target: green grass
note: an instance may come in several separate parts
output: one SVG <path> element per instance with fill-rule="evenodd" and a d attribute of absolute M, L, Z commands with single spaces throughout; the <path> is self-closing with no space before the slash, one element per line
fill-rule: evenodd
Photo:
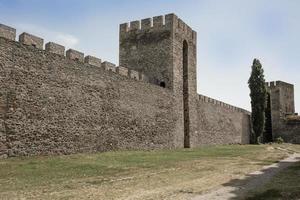
<path fill-rule="evenodd" d="M 300 199 L 300 162 L 298 162 L 298 163 L 288 168 L 283 172 L 282 172 L 277 175 L 268 183 L 260 189 L 259 190 L 251 191 L 248 196 L 247 200 L 267 200 L 286 199 L 293 200 Z"/>
<path fill-rule="evenodd" d="M 0 194 L 6 198 L 55 199 L 59 199 L 66 198 L 71 195 L 80 197 L 86 195 L 85 192 L 80 190 L 84 186 L 87 191 L 97 185 L 98 197 L 100 199 L 108 196 L 107 194 L 111 195 L 111 199 L 118 199 L 123 195 L 127 196 L 132 194 L 136 194 L 137 189 L 150 191 L 155 190 L 160 190 L 164 187 L 174 187 L 174 191 L 180 188 L 184 185 L 185 189 L 191 191 L 201 192 L 202 182 L 204 188 L 214 185 L 223 180 L 224 173 L 224 169 L 230 170 L 226 173 L 241 174 L 241 175 L 265 165 L 276 162 L 286 156 L 285 152 L 272 147 L 272 150 L 267 150 L 268 145 L 230 145 L 226 146 L 209 146 L 201 148 L 193 149 L 161 150 L 155 151 L 126 151 L 89 154 L 82 154 L 62 156 L 12 158 L 0 160 Z M 111 180 L 121 179 L 128 177 L 135 177 L 134 180 L 122 182 L 111 182 Z M 56 196 L 48 196 L 48 194 L 54 192 Z M 294 148 L 294 146 L 289 146 L 289 148 Z M 148 174 L 160 174 L 158 175 L 150 175 Z"/>
<path fill-rule="evenodd" d="M 191 149 L 152 151 L 147 152 L 143 151 L 108 152 L 107 153 L 89 154 L 84 154 L 64 156 L 44 157 L 18 158 L 12 158 L 0 161 L 0 191 L 12 189 L 19 189 L 27 185 L 44 185 L 54 183 L 59 183 L 66 179 L 97 176 L 110 177 L 121 175 L 128 174 L 135 170 L 152 169 L 159 169 L 171 167 L 176 163 L 199 159 L 215 159 L 219 157 L 225 159 L 240 156 L 249 156 L 255 158 L 255 153 L 263 149 L 263 146 L 212 146 L 196 149 Z M 16 188 L 2 184 L 4 180 L 9 180 L 7 179 L 14 180 Z"/>

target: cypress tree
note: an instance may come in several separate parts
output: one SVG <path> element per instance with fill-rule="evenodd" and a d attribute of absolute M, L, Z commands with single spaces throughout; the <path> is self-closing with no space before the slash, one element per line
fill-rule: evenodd
<path fill-rule="evenodd" d="M 265 124 L 265 111 L 266 107 L 267 93 L 265 84 L 264 71 L 260 62 L 258 59 L 254 59 L 252 67 L 252 71 L 248 83 L 250 90 L 251 104 L 252 112 L 251 121 L 252 119 L 253 135 L 252 143 L 264 142 L 263 141 L 263 136 Z M 260 137 L 260 141 L 258 141 L 259 139 Z"/>
<path fill-rule="evenodd" d="M 270 93 L 267 92 L 267 101 L 265 113 L 265 127 L 263 139 L 265 143 L 267 142 L 271 142 L 273 141 L 272 134 L 272 127 L 271 110 L 271 106 Z"/>

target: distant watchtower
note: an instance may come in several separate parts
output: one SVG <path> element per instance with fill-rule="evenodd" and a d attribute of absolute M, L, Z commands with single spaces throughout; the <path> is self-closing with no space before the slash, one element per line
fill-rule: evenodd
<path fill-rule="evenodd" d="M 193 134 L 196 130 L 196 97 L 197 93 L 196 82 L 196 54 L 197 34 L 193 30 L 174 14 L 170 14 L 165 16 L 160 16 L 144 19 L 140 21 L 134 21 L 120 25 L 120 45 L 119 54 L 120 66 L 126 67 L 143 73 L 149 78 L 149 82 L 172 90 L 176 97 L 176 103 L 178 108 L 178 112 L 183 114 L 179 117 L 182 117 L 181 123 L 177 124 L 178 136 L 175 140 L 179 147 L 183 145 L 190 148 Z M 180 132 L 185 134 L 180 135 Z"/>
<path fill-rule="evenodd" d="M 267 88 L 270 95 L 272 126 L 273 138 L 282 137 L 282 133 L 284 132 L 285 126 L 284 127 L 285 122 L 285 118 L 289 115 L 294 115 L 295 113 L 294 92 L 294 85 L 285 82 L 279 81 L 275 81 L 277 82 L 273 82 L 267 83 Z"/>

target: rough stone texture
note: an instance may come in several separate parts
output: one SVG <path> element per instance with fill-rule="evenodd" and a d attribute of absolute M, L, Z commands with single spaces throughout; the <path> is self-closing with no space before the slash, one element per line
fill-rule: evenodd
<path fill-rule="evenodd" d="M 267 83 L 267 87 L 269 94 L 270 92 L 271 106 L 272 128 L 273 140 L 279 137 L 283 138 L 285 142 L 297 143 L 300 144 L 300 122 L 294 122 L 287 120 L 287 116 L 295 115 L 294 91 L 294 85 L 281 81 Z"/>
<path fill-rule="evenodd" d="M 4 46 L 1 50 L 0 59 L 0 111 L 0 158 L 6 158 L 7 156 L 8 150 L 6 136 L 6 132 L 5 121 L 7 117 L 6 113 L 8 112 L 7 99 L 7 94 L 9 94 L 9 89 L 10 85 L 9 84 L 10 80 L 9 76 L 10 72 L 10 68 L 14 65 L 13 60 L 14 59 L 4 59 L 5 57 L 9 55 L 10 51 L 7 51 L 5 48 L 4 42 L 5 43 L 11 39 L 5 39 L 0 37 L 0 46 Z M 5 65 L 7 68 L 7 70 L 4 70 Z"/>
<path fill-rule="evenodd" d="M 42 38 L 23 32 L 25 33 L 22 33 L 19 37 L 19 42 L 26 45 L 32 46 L 34 47 L 42 50 L 43 48 L 44 40 Z"/>
<path fill-rule="evenodd" d="M 157 17 L 153 17 L 153 27 L 156 28 L 161 28 L 163 26 L 163 22 L 164 16 L 155 16 Z"/>
<path fill-rule="evenodd" d="M 124 67 L 120 66 L 116 68 L 116 72 L 121 75 L 124 76 L 128 76 L 128 69 Z"/>
<path fill-rule="evenodd" d="M 0 24 L 0 37 L 3 37 L 7 39 L 15 41 L 16 35 L 16 29 L 13 28 L 2 24 Z"/>
<path fill-rule="evenodd" d="M 242 109 L 231 106 L 228 106 L 224 103 L 217 101 L 217 100 L 209 102 L 200 96 L 199 100 L 197 102 L 198 124 L 199 130 L 198 128 L 197 134 L 194 138 L 193 143 L 197 146 L 203 145 L 218 144 L 248 144 L 250 141 L 250 113 Z"/>
<path fill-rule="evenodd" d="M 7 140 L 8 152 L 9 156 L 57 154 L 65 154 L 81 152 L 87 152 L 104 151 L 120 149 L 140 149 L 173 148 L 175 126 L 179 115 L 174 108 L 173 93 L 169 90 L 146 83 L 134 81 L 126 77 L 104 71 L 96 67 L 85 65 L 45 51 L 40 51 L 0 38 L 0 80 L 5 84 L 1 89 L 1 99 L 7 99 L 6 109 L 1 111 L 1 119 L 6 125 L 5 133 Z"/>
<path fill-rule="evenodd" d="M 129 70 L 129 74 L 130 78 L 137 80 L 139 80 L 139 72 L 138 72 L 134 70 Z"/>
<path fill-rule="evenodd" d="M 141 29 L 150 29 L 151 28 L 152 18 L 148 18 L 141 20 Z"/>
<path fill-rule="evenodd" d="M 73 49 L 70 49 L 66 51 L 66 56 L 68 59 L 75 60 L 80 62 L 84 62 L 84 53 L 78 51 Z"/>
<path fill-rule="evenodd" d="M 137 71 L 145 75 L 150 83 L 157 84 L 172 90 L 176 98 L 175 102 L 179 113 L 184 113 L 185 109 L 187 114 L 181 114 L 180 119 L 176 125 L 177 131 L 175 141 L 178 147 L 183 147 L 183 141 L 187 139 L 187 146 L 193 146 L 191 139 L 198 129 L 197 124 L 196 101 L 197 97 L 196 78 L 196 33 L 184 23 L 174 14 L 165 15 L 165 25 L 162 24 L 163 20 L 163 16 L 153 17 L 153 27 L 149 27 L 150 18 L 143 21 L 140 29 L 140 21 L 132 21 L 129 28 L 127 23 L 120 25 L 120 56 L 119 54 L 120 65 Z M 183 45 L 185 41 L 188 45 L 187 58 L 187 74 L 184 82 L 183 73 Z"/>
<path fill-rule="evenodd" d="M 107 71 L 116 72 L 116 65 L 112 63 L 106 61 L 104 62 L 103 62 L 101 66 L 102 66 L 103 69 Z"/>
<path fill-rule="evenodd" d="M 280 130 L 279 128 L 276 132 L 275 130 L 276 136 L 282 137 L 285 142 L 293 143 L 296 144 L 300 144 L 300 122 L 294 122 L 286 120 L 282 120 L 280 126 L 281 124 Z"/>
<path fill-rule="evenodd" d="M 141 72 L 148 76 L 150 82 L 159 85 L 160 82 L 164 81 L 169 88 L 171 88 L 171 80 L 169 80 L 172 74 L 172 48 L 171 29 L 164 26 L 160 29 L 155 30 L 153 29 L 145 30 L 133 29 L 129 30 L 128 24 L 124 24 L 120 26 L 120 66 L 121 66 Z"/>
<path fill-rule="evenodd" d="M 85 57 L 85 63 L 89 64 L 94 66 L 101 67 L 102 62 L 101 59 L 97 58 L 98 57 L 90 56 L 91 55 Z"/>
<path fill-rule="evenodd" d="M 45 50 L 49 52 L 54 53 L 59 55 L 63 55 L 64 57 L 65 51 L 65 47 L 61 45 L 57 44 L 53 42 L 50 42 L 45 45 Z"/>
<path fill-rule="evenodd" d="M 153 17 L 153 28 L 150 18 L 141 21 L 136 21 L 120 25 L 120 68 L 109 62 L 101 63 L 100 59 L 88 56 L 84 59 L 84 54 L 71 49 L 66 52 L 66 57 L 40 50 L 5 39 L 0 37 L 0 79 L 1 83 L 0 94 L 0 132 L 0 157 L 11 156 L 61 154 L 103 151 L 122 149 L 145 149 L 195 147 L 208 144 L 249 143 L 250 130 L 250 113 L 246 111 L 202 95 L 198 96 L 196 84 L 196 54 L 197 34 L 193 30 L 174 14 Z M 143 81 L 135 81 L 131 78 L 137 79 Z"/>
<path fill-rule="evenodd" d="M 149 78 L 144 74 L 143 73 L 139 73 L 140 76 L 139 77 L 140 80 L 145 82 L 149 82 Z"/>

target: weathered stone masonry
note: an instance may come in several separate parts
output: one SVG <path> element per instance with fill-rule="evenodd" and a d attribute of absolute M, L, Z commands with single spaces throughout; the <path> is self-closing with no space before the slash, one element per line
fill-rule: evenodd
<path fill-rule="evenodd" d="M 250 128 L 251 126 L 250 121 L 250 117 L 251 113 L 245 110 L 225 103 L 199 94 L 199 98 L 197 106 L 198 120 L 198 135 L 196 138 L 197 144 L 234 144 L 238 143 L 243 144 L 248 144 L 250 139 Z"/>
<path fill-rule="evenodd" d="M 250 113 L 240 109 L 200 95 L 196 94 L 196 34 L 193 30 L 174 14 L 156 17 L 121 25 L 120 30 L 120 67 L 92 56 L 86 56 L 81 52 L 74 50 L 68 50 L 65 57 L 65 47 L 52 42 L 45 44 L 47 49 L 43 50 L 43 39 L 29 34 L 23 34 L 19 42 L 15 42 L 15 29 L 5 26 L 0 26 L 0 123 L 0 157 L 13 156 L 63 154 L 104 151 L 123 149 L 149 149 L 195 147 L 206 144 L 248 143 L 250 131 L 249 119 Z"/>
<path fill-rule="evenodd" d="M 285 142 L 296 143 L 300 144 L 300 118 L 296 112 L 295 114 L 294 90 L 294 85 L 281 81 L 277 81 L 275 82 L 271 82 L 267 83 L 267 88 L 270 95 L 272 130 L 273 139 L 281 137 Z M 298 120 L 292 120 L 296 118 Z"/>

